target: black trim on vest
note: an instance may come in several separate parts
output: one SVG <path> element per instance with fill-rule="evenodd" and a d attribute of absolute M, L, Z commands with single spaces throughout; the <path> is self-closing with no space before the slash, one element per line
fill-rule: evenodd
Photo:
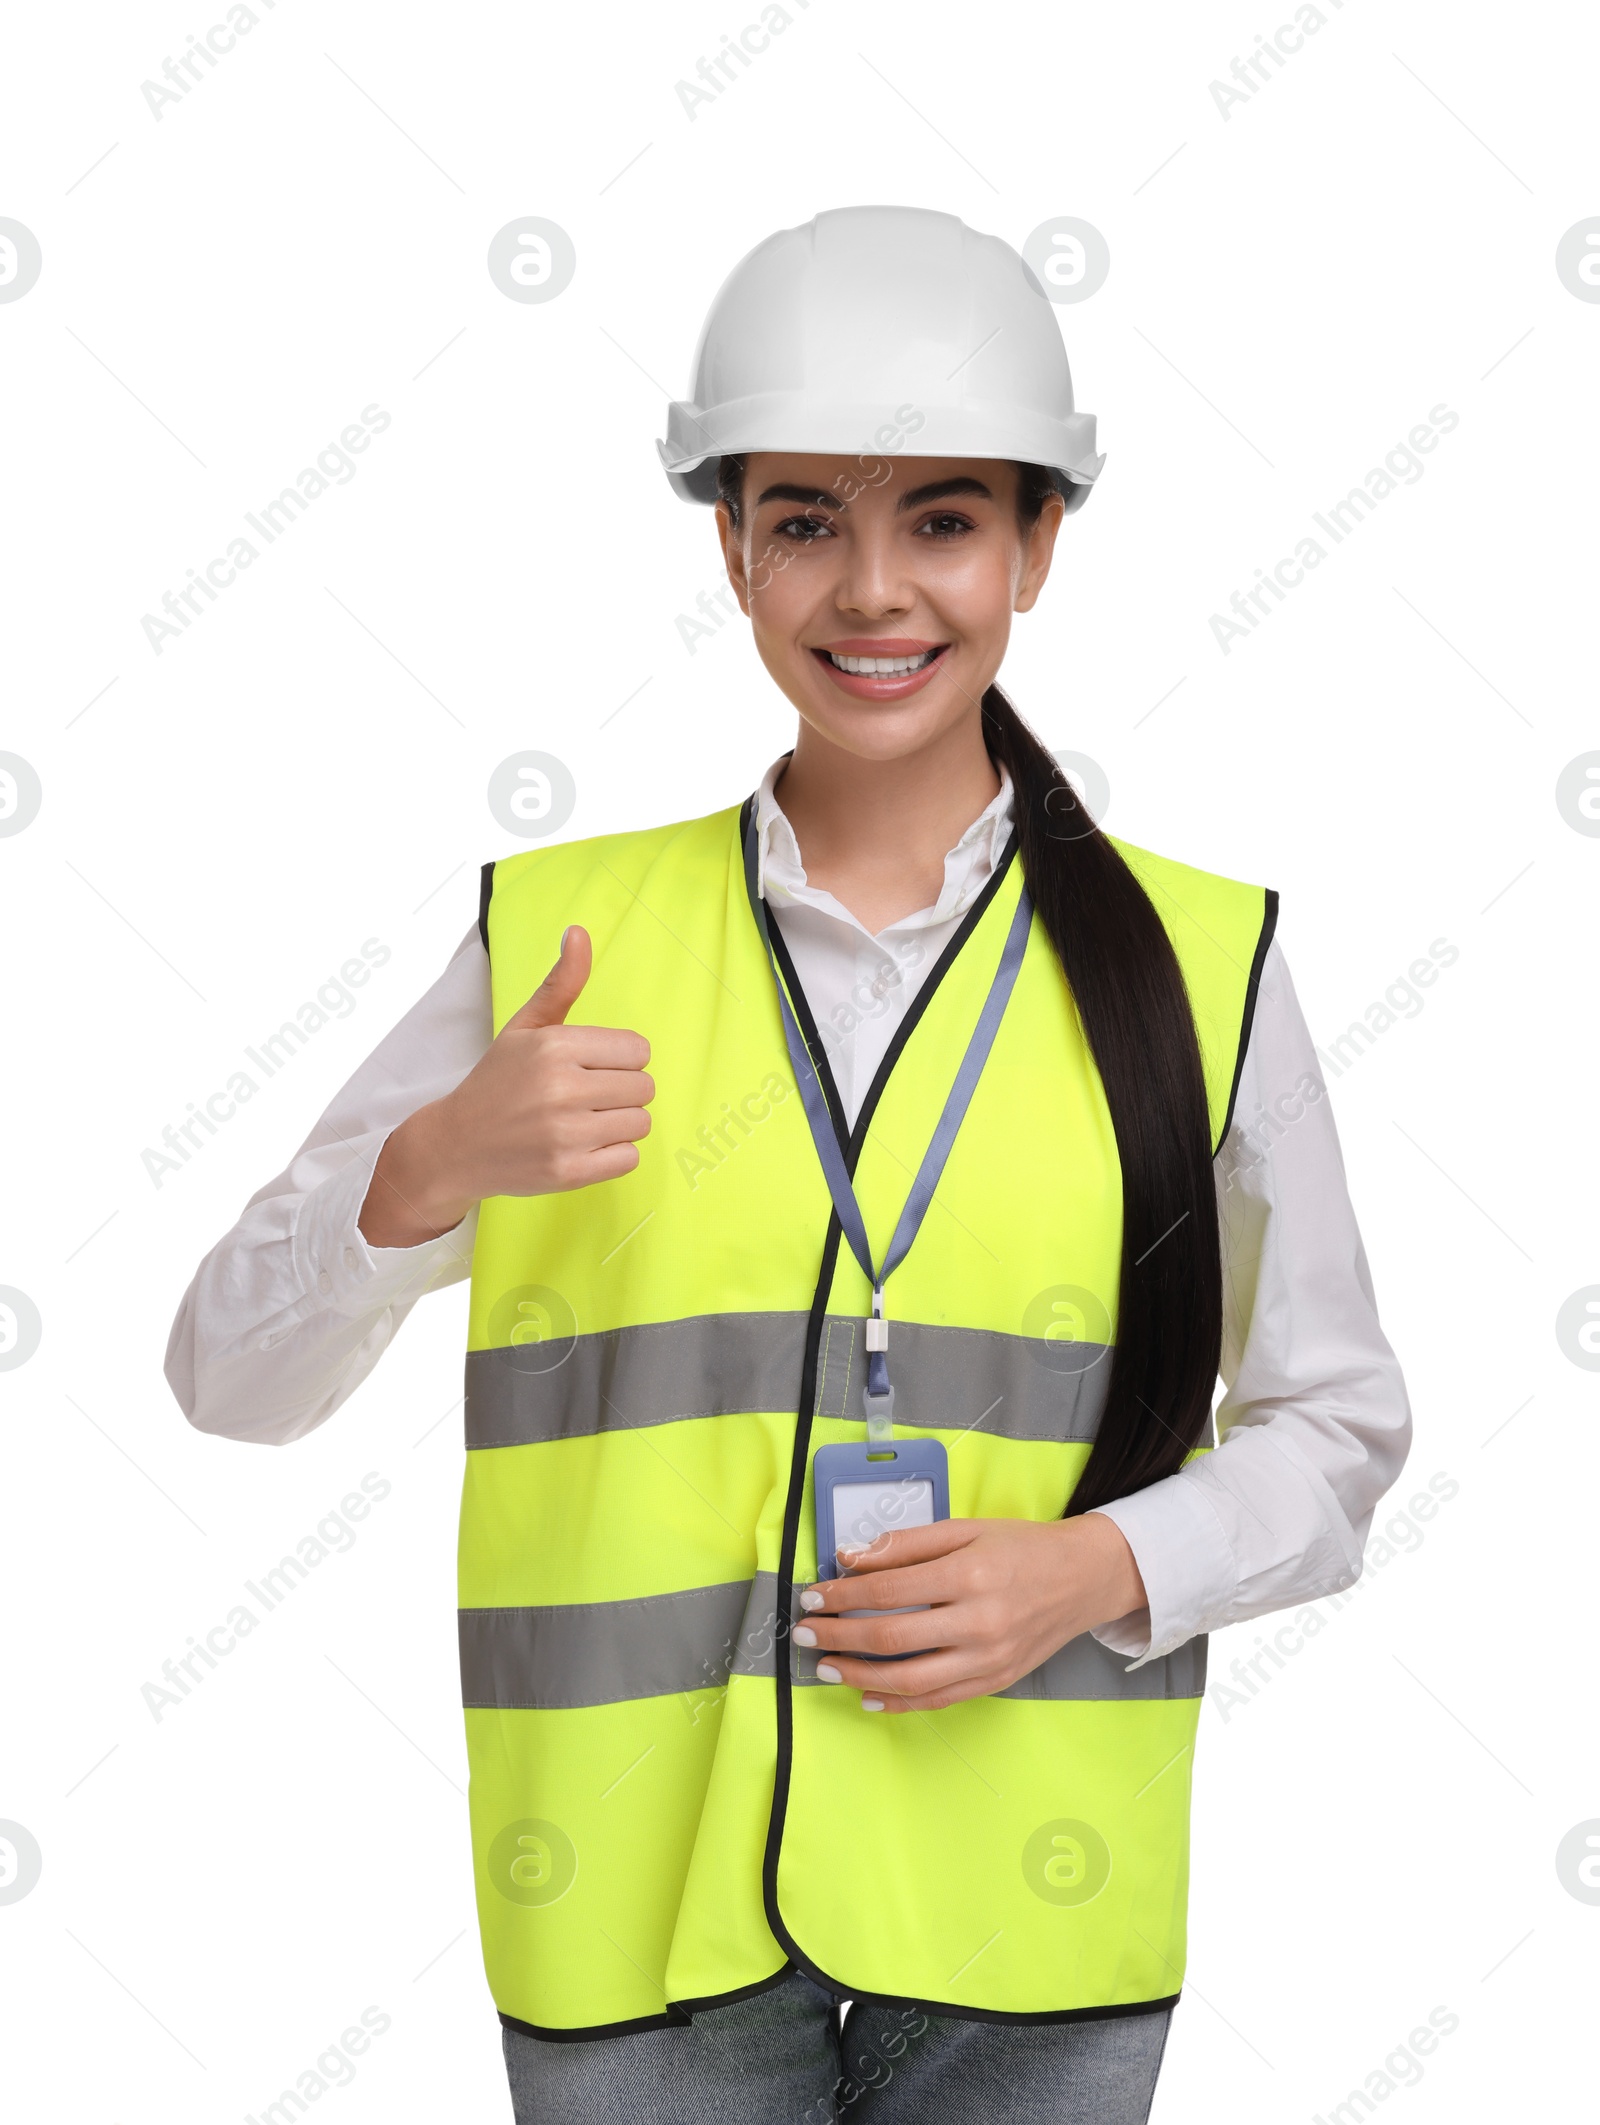
<path fill-rule="evenodd" d="M 485 953 L 489 954 L 488 916 L 496 864 L 492 859 L 481 866 L 478 927 Z"/>
<path fill-rule="evenodd" d="M 543 2041 L 558 2043 L 577 2043 L 604 2040 L 657 2029 L 687 2027 L 691 2018 L 669 2007 L 661 2013 L 608 2023 L 568 2028 L 549 2027 L 532 2023 L 500 2011 L 498 2017 L 502 2027 L 516 2030 L 523 2035 Z"/>
<path fill-rule="evenodd" d="M 675 2003 L 685 2014 L 690 2016 L 757 1996 L 778 1986 L 797 1973 L 793 1964 L 787 1961 L 770 1976 L 720 1994 L 696 1997 Z"/>
<path fill-rule="evenodd" d="M 765 919 L 764 904 L 757 909 L 756 848 L 748 827 L 756 800 L 752 795 L 741 809 L 739 826 L 748 895 L 765 941 L 770 943 L 784 979 L 790 1001 L 825 1098 L 842 1152 L 847 1150 L 848 1140 L 845 1111 L 809 998 L 805 994 L 780 926 Z"/>
<path fill-rule="evenodd" d="M 1177 2003 L 1178 1993 L 1146 2002 L 1033 2012 L 980 2010 L 953 2003 L 868 1992 L 833 1977 L 805 1954 L 784 1923 L 777 1896 L 777 1871 L 792 1771 L 793 1738 L 792 1683 L 788 1630 L 781 1627 L 773 1635 L 786 1651 L 775 1663 L 776 1755 L 774 1788 L 763 1866 L 763 1899 L 768 1925 L 797 1968 L 834 1995 L 880 2004 L 905 2005 L 953 2019 L 1028 2024 L 1107 2019 L 1168 2009 Z M 842 1235 L 836 1210 L 831 1212 L 808 1327 L 774 1604 L 780 1619 L 792 1611 L 794 1562 L 810 1440 L 822 1326 Z M 898 1060 L 939 985 L 986 912 L 1018 853 L 1018 838 L 1014 829 L 997 867 L 911 1003 L 878 1068 L 845 1147 L 846 1168 L 853 1177 L 874 1114 Z M 754 798 L 741 809 L 740 824 L 751 913 L 764 934 L 768 929 L 755 887 L 753 846 L 745 834 Z M 836 1118 L 843 1111 L 825 1061 L 812 1044 L 812 1025 L 801 1021 Z M 795 982 L 791 992 L 798 1011 L 804 993 Z M 776 924 L 770 930 L 776 948 Z"/>
<path fill-rule="evenodd" d="M 778 925 L 770 924 L 768 931 L 769 939 L 783 976 L 798 1023 L 832 1118 L 841 1150 L 847 1149 L 849 1137 L 843 1102 L 831 1069 L 831 1062 L 820 1035 L 810 1002 L 799 979 L 789 948 Z"/>
<path fill-rule="evenodd" d="M 909 2008 L 954 2019 L 1029 2025 L 1116 2019 L 1173 2009 L 1179 2001 L 1181 1994 L 1132 2003 L 1115 2003 L 1096 2007 L 1025 2012 L 954 2007 L 920 1999 L 855 1990 L 850 1994 L 851 2004 L 841 2034 L 847 2035 L 856 2003 Z"/>
<path fill-rule="evenodd" d="M 608 2023 L 571 2028 L 536 2025 L 502 2011 L 497 2015 L 502 2026 L 542 2041 L 558 2043 L 598 2041 L 654 2029 L 687 2027 L 696 2013 L 737 2003 L 775 1988 L 795 1972 L 792 1964 L 787 1962 L 772 1975 L 728 1992 L 670 2004 L 662 2013 Z"/>
<path fill-rule="evenodd" d="M 1213 1157 L 1219 1155 L 1230 1128 L 1252 1030 L 1259 985 L 1265 958 L 1275 932 L 1279 905 L 1279 895 L 1276 889 L 1264 888 L 1264 916 L 1249 975 L 1242 1013 L 1241 1029 L 1234 1073 L 1227 1108 Z"/>

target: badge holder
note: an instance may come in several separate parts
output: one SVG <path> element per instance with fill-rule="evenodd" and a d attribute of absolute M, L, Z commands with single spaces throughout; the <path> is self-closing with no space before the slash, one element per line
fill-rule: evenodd
<path fill-rule="evenodd" d="M 866 1444 L 837 1443 L 818 1448 L 814 1457 L 819 1581 L 847 1575 L 834 1554 L 839 1543 L 865 1547 L 880 1534 L 902 1528 L 930 1525 L 949 1518 L 947 1461 L 943 1443 L 935 1438 L 903 1439 L 885 1451 Z"/>
<path fill-rule="evenodd" d="M 926 1437 L 894 1439 L 892 1422 L 895 1389 L 890 1384 L 874 1395 L 870 1380 L 862 1395 L 869 1436 L 864 1442 L 827 1444 L 815 1450 L 813 1466 L 819 1580 L 849 1576 L 836 1557 L 838 1543 L 865 1547 L 880 1534 L 902 1528 L 928 1525 L 950 1518 L 946 1448 L 940 1440 Z M 913 1611 L 928 1605 L 915 1603 L 905 1608 L 836 1611 L 852 1620 Z M 911 1654 L 885 1655 L 858 1653 L 850 1657 L 879 1661 L 909 1658 Z"/>

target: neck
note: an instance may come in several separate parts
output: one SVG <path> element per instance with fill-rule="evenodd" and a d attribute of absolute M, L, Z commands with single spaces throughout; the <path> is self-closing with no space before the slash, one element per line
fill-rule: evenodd
<path fill-rule="evenodd" d="M 917 752 L 890 760 L 866 760 L 833 744 L 802 721 L 791 760 L 778 778 L 776 794 L 795 833 L 809 883 L 831 893 L 874 934 L 936 900 L 944 883 L 944 856 L 999 791 L 1000 777 L 984 746 L 979 718 L 974 715 Z"/>

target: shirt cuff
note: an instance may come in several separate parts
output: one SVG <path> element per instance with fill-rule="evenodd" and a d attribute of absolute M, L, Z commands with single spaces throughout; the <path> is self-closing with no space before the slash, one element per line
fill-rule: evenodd
<path fill-rule="evenodd" d="M 386 1134 L 361 1147 L 359 1155 L 304 1195 L 294 1229 L 293 1252 L 296 1279 L 304 1296 L 323 1309 L 362 1313 L 422 1295 L 444 1269 L 460 1262 L 470 1264 L 476 1220 L 474 1210 L 446 1234 L 407 1248 L 372 1247 L 357 1225 Z"/>
<path fill-rule="evenodd" d="M 1132 1550 L 1148 1595 L 1148 1608 L 1092 1629 L 1091 1634 L 1111 1651 L 1134 1657 L 1129 1671 L 1168 1654 L 1207 1627 L 1207 1618 L 1221 1611 L 1237 1590 L 1238 1564 L 1217 1513 L 1203 1492 L 1181 1471 L 1131 1495 L 1094 1508 L 1116 1523 Z"/>

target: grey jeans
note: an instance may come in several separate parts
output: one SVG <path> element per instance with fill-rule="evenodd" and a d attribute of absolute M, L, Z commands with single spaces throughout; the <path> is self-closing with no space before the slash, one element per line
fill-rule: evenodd
<path fill-rule="evenodd" d="M 697 2014 L 690 2026 L 581 2042 L 551 2042 L 506 2027 L 503 2040 L 516 2125 L 953 2125 L 1146 2125 L 1168 2031 L 1171 2009 L 1105 2019 L 1033 2024 L 980 2022 L 926 2014 L 916 2009 L 851 2002 L 842 2027 L 834 1998 L 797 1970 L 763 1994 Z"/>

